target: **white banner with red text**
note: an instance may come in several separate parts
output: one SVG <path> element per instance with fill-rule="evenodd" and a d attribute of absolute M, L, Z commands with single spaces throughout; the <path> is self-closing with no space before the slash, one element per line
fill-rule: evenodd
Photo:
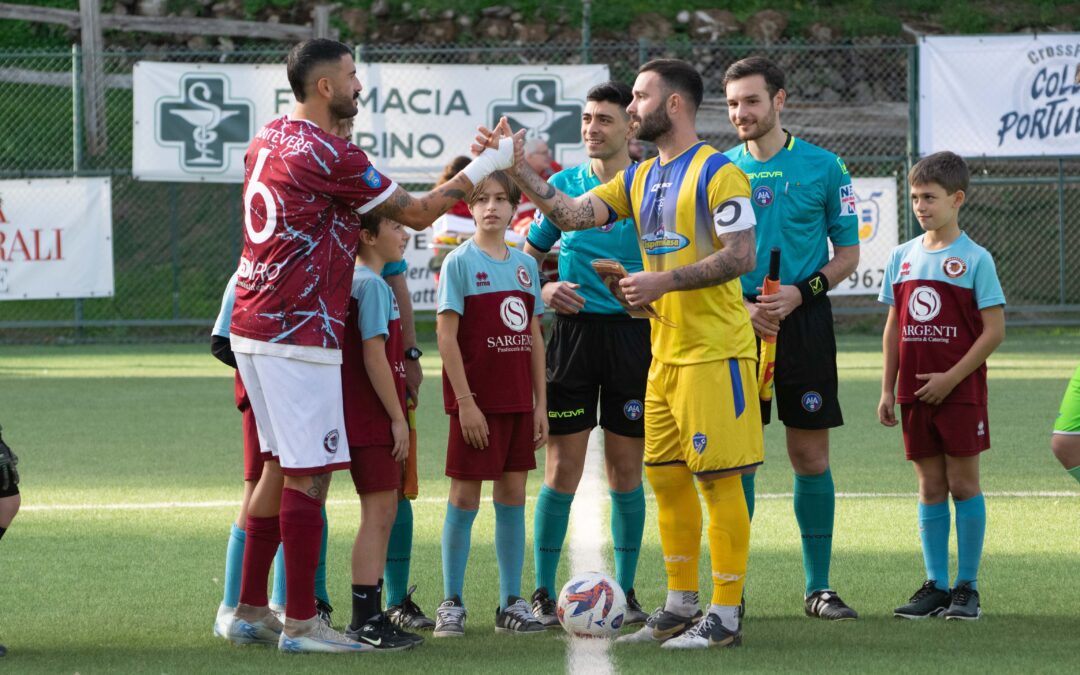
<path fill-rule="evenodd" d="M 110 297 L 114 295 L 112 232 L 111 185 L 110 178 L 68 178 L 0 181 L 0 300 Z"/>

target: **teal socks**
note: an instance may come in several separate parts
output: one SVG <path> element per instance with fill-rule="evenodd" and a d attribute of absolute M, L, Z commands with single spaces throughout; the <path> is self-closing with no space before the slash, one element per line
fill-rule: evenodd
<path fill-rule="evenodd" d="M 397 514 L 390 533 L 385 570 L 385 591 L 387 608 L 402 603 L 407 592 L 409 580 L 413 534 L 413 512 L 410 499 L 403 499 L 398 502 Z"/>
<path fill-rule="evenodd" d="M 322 535 L 320 552 L 318 565 L 316 569 L 315 580 L 315 588 L 314 592 L 317 599 L 329 605 L 330 603 L 327 588 L 326 560 L 327 556 L 328 534 L 329 526 L 325 504 L 322 509 L 322 514 L 324 525 L 322 529 Z"/>
<path fill-rule="evenodd" d="M 616 575 L 616 580 L 625 591 L 633 590 L 645 522 L 646 506 L 643 485 L 626 492 L 610 491 L 612 501 L 611 524 Z M 554 594 L 559 590 L 550 588 Z"/>
<path fill-rule="evenodd" d="M 524 561 L 525 533 L 525 512 L 524 505 L 513 506 L 502 504 L 496 501 L 494 505 L 496 519 L 495 534 L 495 543 L 499 572 L 500 608 L 505 609 L 509 606 L 508 596 L 521 596 L 521 578 Z"/>
<path fill-rule="evenodd" d="M 918 521 L 927 579 L 935 581 L 936 588 L 945 591 L 949 591 L 948 553 L 949 539 L 951 522 L 949 505 L 947 500 L 936 504 L 924 504 L 920 502 L 918 506 Z"/>
<path fill-rule="evenodd" d="M 463 599 L 463 584 L 471 543 L 471 530 L 478 511 L 459 509 L 448 502 L 442 537 L 442 561 L 444 588 L 444 598 L 458 597 Z"/>
<path fill-rule="evenodd" d="M 750 519 L 752 521 L 753 519 L 755 503 L 755 487 L 756 471 L 755 473 L 743 474 L 741 476 L 742 487 Z"/>
<path fill-rule="evenodd" d="M 835 490 L 830 469 L 827 469 L 823 474 L 806 476 L 796 474 L 794 482 L 794 508 L 802 539 L 803 558 L 806 583 L 805 591 L 807 596 L 817 591 L 828 589 L 835 506 Z"/>
<path fill-rule="evenodd" d="M 986 523 L 985 501 L 983 495 L 979 494 L 969 499 L 961 501 L 953 500 L 956 511 L 956 524 L 958 559 L 958 575 L 954 587 L 965 581 L 970 582 L 971 588 L 977 590 L 977 573 L 981 559 Z"/>
<path fill-rule="evenodd" d="M 286 588 L 285 570 L 284 553 L 283 546 L 279 544 L 273 563 L 274 574 L 272 594 L 270 600 L 270 604 L 281 607 L 285 606 L 287 597 Z"/>
<path fill-rule="evenodd" d="M 553 598 L 560 589 L 556 585 L 556 574 L 567 529 L 574 494 L 559 492 L 543 484 L 540 491 L 534 514 L 534 553 L 536 588 L 546 588 Z"/>
<path fill-rule="evenodd" d="M 224 591 L 222 603 L 228 607 L 236 607 L 239 601 L 242 567 L 246 533 L 242 528 L 237 527 L 234 523 L 231 527 L 231 531 L 227 547 L 226 561 L 223 585 Z"/>
<path fill-rule="evenodd" d="M 1068 473 L 1080 484 L 1080 465 L 1071 469 L 1067 469 L 1067 473 Z"/>

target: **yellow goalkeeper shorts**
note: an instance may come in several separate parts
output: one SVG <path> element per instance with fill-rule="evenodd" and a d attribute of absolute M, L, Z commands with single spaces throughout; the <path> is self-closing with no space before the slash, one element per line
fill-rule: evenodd
<path fill-rule="evenodd" d="M 706 474 L 756 466 L 763 462 L 762 428 L 757 393 L 756 361 L 752 359 L 732 359 L 680 366 L 664 364 L 654 359 L 649 370 L 645 406 L 645 464 L 652 466 L 683 463 L 695 474 Z"/>

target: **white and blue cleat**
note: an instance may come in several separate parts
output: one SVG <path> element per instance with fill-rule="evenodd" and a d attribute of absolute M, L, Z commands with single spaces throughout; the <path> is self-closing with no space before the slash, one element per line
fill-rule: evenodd
<path fill-rule="evenodd" d="M 317 615 L 306 621 L 286 619 L 289 635 L 284 630 L 277 639 L 278 649 L 284 653 L 358 653 L 374 651 L 375 647 L 357 642 L 330 627 Z"/>

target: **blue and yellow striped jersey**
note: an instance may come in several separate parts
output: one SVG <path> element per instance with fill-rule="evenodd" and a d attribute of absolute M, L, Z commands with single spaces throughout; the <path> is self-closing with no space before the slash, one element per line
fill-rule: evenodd
<path fill-rule="evenodd" d="M 750 228 L 755 222 L 750 199 L 750 186 L 745 174 L 721 153 L 703 142 L 699 142 L 664 165 L 656 157 L 632 166 L 607 183 L 591 190 L 609 206 L 611 222 L 631 216 L 636 222 L 644 266 L 647 271 L 668 271 L 697 262 L 724 248 L 719 235 Z M 717 286 L 666 294 L 655 303 L 656 310 L 673 323 L 674 327 L 655 322 L 652 327 L 652 358 L 669 365 L 685 365 L 734 358 L 756 358 L 754 335 L 743 303 L 740 282 L 734 279 Z"/>

